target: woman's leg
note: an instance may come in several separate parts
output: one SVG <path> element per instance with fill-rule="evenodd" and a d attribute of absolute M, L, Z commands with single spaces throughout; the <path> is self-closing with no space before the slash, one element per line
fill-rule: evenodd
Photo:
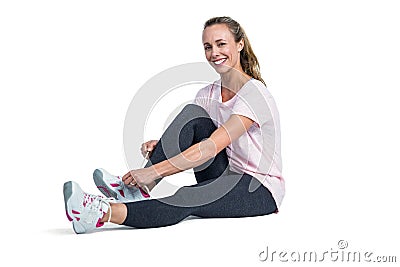
<path fill-rule="evenodd" d="M 262 184 L 254 191 L 249 191 L 250 181 L 254 178 L 246 174 L 228 174 L 228 159 L 225 151 L 221 151 L 214 159 L 194 169 L 198 184 L 181 188 L 173 195 L 165 198 L 111 205 L 117 209 L 113 213 L 111 221 L 117 223 L 138 228 L 146 228 L 166 226 L 176 224 L 191 215 L 202 217 L 244 217 L 270 214 L 278 210 L 270 192 Z M 189 104 L 176 117 L 166 130 L 154 150 L 146 167 L 174 156 L 196 143 L 208 138 L 216 128 L 206 111 L 197 105 Z M 105 222 L 108 218 L 108 213 L 103 219 Z"/>
<path fill-rule="evenodd" d="M 154 149 L 150 158 L 145 167 L 147 167 L 165 160 L 178 154 L 195 144 L 209 137 L 216 129 L 216 127 L 206 111 L 200 106 L 192 104 L 188 104 L 183 109 L 174 119 L 165 131 Z M 198 183 L 202 182 L 209 179 L 216 178 L 222 175 L 226 172 L 228 165 L 228 160 L 225 149 L 214 158 L 194 169 L 195 176 Z"/>
<path fill-rule="evenodd" d="M 122 224 L 125 220 L 127 216 L 127 206 L 122 203 L 110 203 L 110 207 L 112 211 L 111 213 L 110 210 L 105 214 L 101 220 L 101 222 L 105 223 L 106 222 L 111 222 L 117 224 Z M 109 218 L 111 214 L 111 219 L 109 219 Z"/>
<path fill-rule="evenodd" d="M 176 116 L 165 131 L 154 149 L 150 158 L 145 167 L 148 167 L 172 157 L 180 153 L 188 148 L 192 145 L 199 142 L 208 137 L 216 130 L 216 127 L 207 113 L 201 106 L 190 104 L 185 106 L 181 112 Z M 147 218 L 154 221 L 148 225 L 169 224 L 173 224 L 178 222 L 189 216 L 192 211 L 190 208 L 181 208 L 180 205 L 175 206 L 168 203 L 172 199 L 166 198 L 163 200 L 149 200 L 134 206 L 138 209 L 144 211 L 144 213 L 133 212 L 137 221 L 147 221 L 140 218 L 150 213 L 152 213 L 160 218 L 158 219 Z M 220 176 L 227 172 L 228 164 L 228 160 L 225 149 L 213 159 L 194 169 L 195 176 L 198 183 L 203 183 L 203 182 Z M 120 203 L 111 203 L 112 216 L 111 222 L 119 224 L 123 223 L 127 217 L 127 206 Z M 102 222 L 108 221 L 110 215 L 110 211 L 102 218 Z M 179 188 L 177 198 L 183 190 Z M 162 221 L 157 222 L 162 217 Z"/>
<path fill-rule="evenodd" d="M 119 205 L 126 205 L 126 217 L 122 224 L 133 227 L 140 228 L 146 228 L 166 226 L 175 224 L 181 221 L 190 215 L 194 215 L 200 217 L 214 218 L 229 217 L 244 217 L 264 215 L 274 213 L 277 209 L 275 202 L 269 190 L 260 184 L 255 191 L 250 192 L 249 188 L 251 180 L 256 179 L 248 175 L 233 174 L 222 176 L 218 178 L 210 179 L 195 185 L 182 187 L 173 195 L 165 198 L 121 204 Z M 257 179 L 253 182 L 259 183 Z"/>
<path fill-rule="evenodd" d="M 227 184 L 227 186 L 222 186 L 219 191 L 223 190 L 226 191 L 222 197 L 215 201 L 199 207 L 192 215 L 205 218 L 222 218 L 245 217 L 268 215 L 277 211 L 277 207 L 274 199 L 270 191 L 255 178 L 247 174 L 238 175 L 228 175 L 222 178 L 221 184 Z M 232 190 L 228 191 L 226 190 L 230 188 L 229 184 L 235 183 L 229 180 L 234 180 L 240 179 L 234 186 Z M 257 188 L 254 192 L 251 188 Z"/>

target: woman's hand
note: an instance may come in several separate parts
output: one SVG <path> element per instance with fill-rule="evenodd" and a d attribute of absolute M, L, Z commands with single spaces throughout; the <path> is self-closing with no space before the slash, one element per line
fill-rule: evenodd
<path fill-rule="evenodd" d="M 161 178 L 157 173 L 153 167 L 147 167 L 149 168 L 144 168 L 140 169 L 132 170 L 127 173 L 122 177 L 122 180 L 126 186 L 132 187 L 134 186 L 138 188 L 141 187 L 147 186 L 153 183 L 157 178 Z"/>
<path fill-rule="evenodd" d="M 151 156 L 152 152 L 154 149 L 154 148 L 158 142 L 158 140 L 151 140 L 142 144 L 141 148 L 141 152 L 144 158 L 145 157 L 147 160 Z M 148 152 L 148 156 L 147 154 Z"/>

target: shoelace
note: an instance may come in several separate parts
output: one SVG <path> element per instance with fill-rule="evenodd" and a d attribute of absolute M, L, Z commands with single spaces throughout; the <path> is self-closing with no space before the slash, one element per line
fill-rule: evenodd
<path fill-rule="evenodd" d="M 85 194 L 84 197 L 84 201 L 83 201 L 85 208 L 86 206 L 89 210 L 89 211 L 88 215 L 85 220 L 88 223 L 92 223 L 95 221 L 94 220 L 98 219 L 98 213 L 103 211 L 102 210 L 102 203 L 106 204 L 107 205 L 110 212 L 110 214 L 107 222 L 110 222 L 112 215 L 112 211 L 111 207 L 110 202 L 116 200 L 113 198 L 105 198 L 101 196 L 93 195 L 89 194 Z"/>
<path fill-rule="evenodd" d="M 114 187 L 118 190 L 123 190 L 123 189 L 125 185 L 120 176 L 117 176 L 118 180 L 116 183 L 118 186 L 119 187 Z"/>
<path fill-rule="evenodd" d="M 120 177 L 118 175 L 118 179 L 119 178 L 117 183 L 118 185 L 117 189 L 123 190 L 126 185 L 124 183 Z M 148 194 L 150 197 L 151 199 L 150 191 L 147 185 L 143 185 L 141 188 L 144 192 Z M 141 165 L 143 169 L 145 165 L 145 164 L 147 160 L 148 154 L 149 156 L 150 151 L 147 151 Z"/>
<path fill-rule="evenodd" d="M 140 189 L 134 187 L 132 188 L 127 187 L 124 183 L 120 177 L 121 176 L 117 176 L 118 178 L 118 182 L 111 184 L 115 186 L 114 189 L 119 190 L 124 190 L 126 187 L 128 190 L 132 190 L 135 191 Z M 142 190 L 150 196 L 150 192 L 149 188 L 145 185 L 144 186 L 140 188 Z"/>

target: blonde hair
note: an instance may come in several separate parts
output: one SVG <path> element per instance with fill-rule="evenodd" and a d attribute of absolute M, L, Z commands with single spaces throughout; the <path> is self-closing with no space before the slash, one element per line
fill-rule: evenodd
<path fill-rule="evenodd" d="M 226 24 L 233 35 L 236 43 L 243 39 L 244 43 L 244 47 L 240 52 L 240 63 L 242 68 L 244 72 L 255 79 L 259 80 L 266 85 L 264 81 L 261 76 L 259 63 L 253 51 L 249 41 L 245 32 L 238 22 L 229 17 L 223 16 L 225 17 L 215 17 L 210 19 L 206 21 L 204 25 L 204 29 L 210 26 L 217 24 Z"/>

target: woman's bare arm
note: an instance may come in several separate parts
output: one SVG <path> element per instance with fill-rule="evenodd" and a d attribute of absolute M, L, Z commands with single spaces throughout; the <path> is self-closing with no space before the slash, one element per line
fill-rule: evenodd
<path fill-rule="evenodd" d="M 221 151 L 235 140 L 237 139 L 249 129 L 254 122 L 254 121 L 244 116 L 234 114 L 229 118 L 227 122 L 214 131 L 209 138 L 193 145 L 176 156 L 156 164 L 152 166 L 159 177 L 164 177 L 189 169 L 196 167 L 206 162 L 217 155 Z"/>

